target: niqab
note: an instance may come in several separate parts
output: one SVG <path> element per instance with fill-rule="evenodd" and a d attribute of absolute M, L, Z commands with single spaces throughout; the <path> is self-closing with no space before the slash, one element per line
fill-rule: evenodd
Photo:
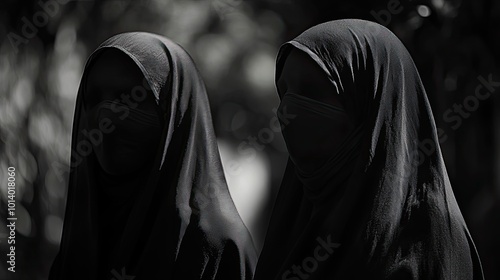
<path fill-rule="evenodd" d="M 142 32 L 118 34 L 105 41 L 88 59 L 78 92 L 72 135 L 72 162 L 69 183 L 67 204 L 60 250 L 52 267 L 49 280 L 108 279 L 128 276 L 137 279 L 252 279 L 256 256 L 251 238 L 236 209 L 227 187 L 213 130 L 209 104 L 204 84 L 191 58 L 180 46 L 161 36 Z M 85 132 L 94 117 L 100 118 L 106 115 L 113 121 L 114 116 L 110 112 L 110 107 L 124 105 L 108 100 L 87 109 L 84 105 L 86 78 L 93 63 L 109 49 L 119 50 L 133 60 L 144 76 L 144 86 L 152 92 L 158 112 L 131 112 L 125 122 L 116 119 L 116 125 L 136 126 L 140 130 L 145 125 L 149 127 L 142 137 L 161 137 L 150 161 L 152 168 L 123 175 L 124 180 L 119 181 L 109 172 L 101 172 L 94 153 L 82 152 L 86 142 L 90 141 Z M 142 139 L 136 137 L 128 138 L 119 134 L 115 140 L 127 147 Z M 131 186 L 129 178 L 140 178 Z M 152 147 L 143 147 L 146 152 Z"/>
<path fill-rule="evenodd" d="M 305 279 L 311 280 L 344 279 L 483 279 L 481 265 L 475 247 L 454 196 L 441 153 L 431 108 L 417 70 L 410 55 L 396 36 L 382 25 L 362 20 L 348 19 L 328 22 L 312 27 L 281 47 L 277 59 L 276 80 L 278 80 L 288 55 L 292 49 L 304 52 L 321 67 L 335 90 L 330 94 L 338 95 L 354 127 L 339 148 L 334 150 L 327 160 L 314 170 L 302 168 L 301 162 L 294 158 L 292 153 L 282 181 L 254 279 L 258 280 Z M 297 101 L 297 97 L 285 92 L 278 92 L 289 114 L 297 114 L 296 118 L 282 127 L 287 145 L 297 137 L 305 138 L 314 137 L 302 143 L 315 143 L 318 133 L 301 132 L 294 128 L 287 134 L 286 130 L 305 113 L 306 107 L 318 114 L 325 109 L 308 100 Z M 301 104 L 304 108 L 292 110 Z M 432 153 L 423 153 L 431 148 Z"/>

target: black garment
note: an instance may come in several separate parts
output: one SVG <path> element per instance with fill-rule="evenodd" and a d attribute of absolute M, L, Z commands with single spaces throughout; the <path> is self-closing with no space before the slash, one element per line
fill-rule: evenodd
<path fill-rule="evenodd" d="M 300 168 L 292 156 L 288 164 L 274 208 L 263 249 L 257 265 L 255 280 L 302 279 L 483 279 L 479 258 L 453 193 L 444 164 L 432 112 L 417 70 L 407 50 L 394 34 L 381 25 L 363 20 L 348 19 L 328 22 L 311 28 L 281 47 L 277 58 L 276 81 L 280 78 L 285 60 L 292 49 L 304 52 L 322 68 L 338 95 L 355 127 L 342 144 L 320 167 L 313 171 Z M 294 110 L 292 105 L 286 113 L 298 115 L 283 128 L 285 139 L 316 137 L 314 133 L 286 132 L 306 109 L 321 112 L 315 103 L 288 97 L 288 92 L 279 92 L 283 103 L 306 107 Z M 314 143 L 315 139 L 309 139 L 306 143 Z"/>
<path fill-rule="evenodd" d="M 109 279 L 134 275 L 136 280 L 147 279 L 252 279 L 257 257 L 248 231 L 238 214 L 228 191 L 213 130 L 210 110 L 205 87 L 191 58 L 180 46 L 163 37 L 147 33 L 134 32 L 116 35 L 103 43 L 88 59 L 77 96 L 72 139 L 72 161 L 65 218 L 60 251 L 53 264 L 49 280 L 84 280 Z M 83 143 L 89 140 L 84 132 L 93 119 L 109 112 L 99 111 L 111 108 L 113 102 L 107 101 L 87 109 L 84 105 L 85 86 L 92 64 L 110 49 L 121 51 L 136 64 L 144 76 L 146 87 L 151 89 L 158 106 L 156 112 L 130 112 L 130 117 L 120 125 L 140 124 L 136 129 L 142 129 L 145 124 L 151 129 L 141 137 L 162 137 L 150 161 L 152 168 L 124 175 L 119 179 L 101 170 L 94 152 L 82 154 Z M 124 145 L 129 145 L 140 138 L 130 138 L 123 141 Z M 127 183 L 132 179 L 139 183 L 134 186 Z M 143 147 L 145 151 L 150 151 L 152 147 Z"/>

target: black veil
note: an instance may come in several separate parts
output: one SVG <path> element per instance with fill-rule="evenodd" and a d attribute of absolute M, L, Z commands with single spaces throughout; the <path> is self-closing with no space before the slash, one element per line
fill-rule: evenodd
<path fill-rule="evenodd" d="M 88 59 L 78 93 L 73 127 L 71 168 L 66 209 L 60 250 L 52 267 L 49 280 L 112 279 L 118 275 L 130 275 L 138 279 L 252 279 L 256 255 L 250 235 L 242 221 L 229 194 L 222 167 L 213 129 L 209 104 L 204 84 L 191 58 L 180 46 L 161 36 L 140 32 L 118 34 L 105 41 Z M 158 112 L 164 122 L 160 147 L 155 154 L 153 168 L 145 174 L 143 183 L 130 190 L 130 198 L 120 210 L 126 212 L 122 230 L 109 241 L 109 259 L 103 259 L 99 247 L 104 235 L 98 223 L 102 215 L 102 194 L 95 181 L 96 160 L 85 146 L 87 139 L 83 132 L 86 126 L 85 118 L 87 113 L 83 101 L 88 70 L 102 51 L 110 48 L 120 50 L 135 62 L 144 75 L 146 85 L 152 92 L 158 105 Z M 116 196 L 124 194 L 117 189 Z"/>
<path fill-rule="evenodd" d="M 312 27 L 282 46 L 277 57 L 276 82 L 279 78 L 285 61 L 292 48 L 304 52 L 323 69 L 338 96 L 356 127 L 343 143 L 341 148 L 321 167 L 311 175 L 306 176 L 289 160 L 274 208 L 263 249 L 256 270 L 255 280 L 285 279 L 483 279 L 479 258 L 453 193 L 439 146 L 439 140 L 432 112 L 416 67 L 405 47 L 393 33 L 381 25 L 363 20 L 348 19 L 328 22 Z M 281 98 L 286 93 L 279 92 Z M 296 135 L 303 138 L 309 135 Z"/>

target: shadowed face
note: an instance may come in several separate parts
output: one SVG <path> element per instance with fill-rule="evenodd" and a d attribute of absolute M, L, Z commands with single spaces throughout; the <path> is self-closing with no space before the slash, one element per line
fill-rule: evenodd
<path fill-rule="evenodd" d="M 86 89 L 84 97 L 87 114 L 88 131 L 96 158 L 103 170 L 112 175 L 118 175 L 136 171 L 147 165 L 152 164 L 161 136 L 161 122 L 156 102 L 152 93 L 141 71 L 132 59 L 119 50 L 111 49 L 101 52 L 89 70 L 86 82 Z"/>
<path fill-rule="evenodd" d="M 293 48 L 287 57 L 280 76 L 277 82 L 277 88 L 282 97 L 278 115 L 296 115 L 293 119 L 281 122 L 283 127 L 283 135 L 292 161 L 305 170 L 317 167 L 335 152 L 349 133 L 353 130 L 353 124 L 345 111 L 338 94 L 325 72 L 310 56 L 300 50 Z"/>

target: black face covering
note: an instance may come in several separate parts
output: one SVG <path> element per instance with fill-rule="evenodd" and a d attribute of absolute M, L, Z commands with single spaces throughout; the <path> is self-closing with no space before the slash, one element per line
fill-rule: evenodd
<path fill-rule="evenodd" d="M 322 166 L 327 159 L 333 156 L 338 149 L 347 134 L 351 128 L 350 119 L 344 109 L 301 95 L 287 92 L 282 99 L 278 111 L 278 116 L 283 128 L 283 134 L 291 159 L 297 167 L 305 173 L 310 173 Z M 282 120 L 281 117 L 285 111 L 295 116 L 294 121 Z"/>
<path fill-rule="evenodd" d="M 160 119 L 156 111 L 151 112 L 146 110 L 135 108 L 121 102 L 114 100 L 104 100 L 91 108 L 88 113 L 87 118 L 89 129 L 101 129 L 104 125 L 109 126 L 103 134 L 102 141 L 93 144 L 93 149 L 98 162 L 104 171 L 111 175 L 122 175 L 142 169 L 142 166 L 147 163 L 147 160 L 154 156 L 159 144 L 161 133 L 161 124 Z"/>
<path fill-rule="evenodd" d="M 282 103 L 282 111 L 297 116 L 289 121 L 282 131 L 291 154 L 274 207 L 264 245 L 256 270 L 255 280 L 387 279 L 433 279 L 460 280 L 483 279 L 480 261 L 473 242 L 454 196 L 441 153 L 432 112 L 417 70 L 407 50 L 394 34 L 381 25 L 363 20 L 348 19 L 328 22 L 311 28 L 281 47 L 277 57 L 276 76 L 277 83 L 282 73 L 289 69 L 285 64 L 292 50 L 299 51 L 308 56 L 323 72 L 330 84 L 330 94 L 339 98 L 348 116 L 335 108 L 287 92 L 287 85 L 278 88 Z M 419 149 L 419 143 L 433 144 L 434 152 L 425 154 Z M 309 72 L 296 66 L 295 77 L 307 79 Z M 309 93 L 306 81 L 294 85 L 300 93 Z M 350 121 L 352 127 L 342 141 L 335 141 Z"/>
<path fill-rule="evenodd" d="M 209 104 L 204 84 L 190 56 L 179 46 L 166 38 L 148 33 L 134 32 L 117 35 L 105 41 L 88 59 L 79 89 L 75 109 L 72 140 L 72 158 L 81 158 L 72 165 L 69 179 L 67 204 L 60 250 L 52 266 L 49 280 L 161 279 L 184 280 L 252 280 L 256 256 L 251 237 L 241 219 L 231 198 L 224 176 L 211 119 Z M 99 71 L 97 65 L 103 61 L 110 61 L 117 71 Z M 146 88 L 146 100 L 134 90 L 138 83 Z M 91 143 L 91 153 L 81 154 L 82 146 L 87 147 Z M 123 60 L 130 62 L 132 67 L 121 68 Z M 116 51 L 120 54 L 110 59 Z"/>

